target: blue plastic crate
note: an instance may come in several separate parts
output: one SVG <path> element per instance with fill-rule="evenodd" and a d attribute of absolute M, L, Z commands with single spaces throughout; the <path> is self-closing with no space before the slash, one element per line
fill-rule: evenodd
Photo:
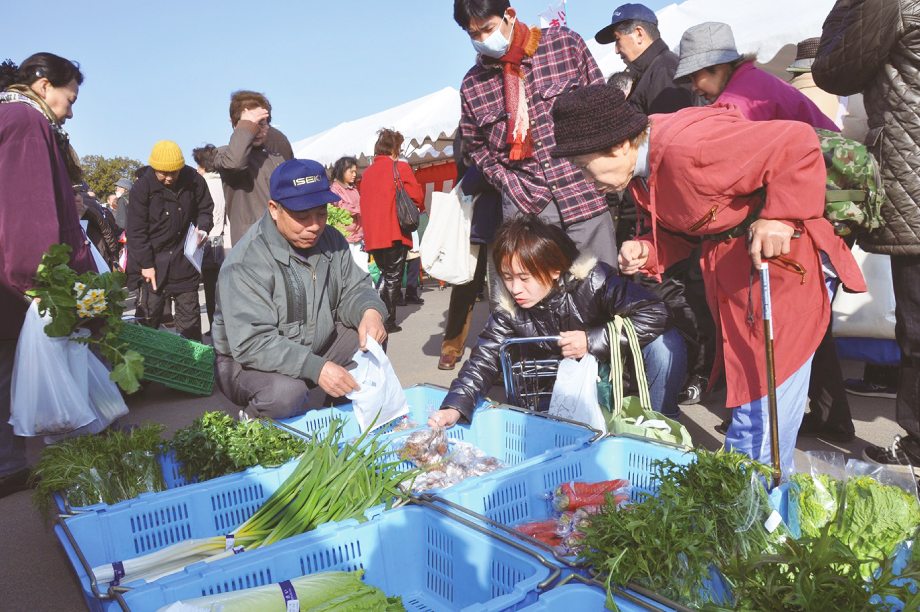
<path fill-rule="evenodd" d="M 88 607 L 95 611 L 119 610 L 114 600 L 97 598 L 92 589 L 92 579 L 80 559 L 81 554 L 90 568 L 104 564 L 138 557 L 181 541 L 225 534 L 250 517 L 295 469 L 297 462 L 293 461 L 278 468 L 251 468 L 244 472 L 225 476 L 194 485 L 156 493 L 146 493 L 137 498 L 97 510 L 62 519 L 76 543 L 75 549 L 60 523 L 54 528 L 77 575 Z M 99 585 L 98 590 L 103 594 L 107 591 L 108 585 Z"/>
<path fill-rule="evenodd" d="M 288 431 L 306 437 L 326 434 L 333 417 L 344 420 L 343 432 L 346 440 L 360 435 L 360 429 L 351 403 L 332 408 L 310 411 L 299 416 L 277 420 L 276 423 Z M 404 389 L 409 407 L 408 418 L 415 422 L 417 426 L 425 426 L 430 413 L 439 410 L 448 390 L 428 385 L 418 385 Z M 397 419 L 374 431 L 374 433 L 381 431 L 385 434 L 390 433 L 402 419 Z M 490 400 L 484 399 L 477 405 L 477 409 L 493 404 Z"/>
<path fill-rule="evenodd" d="M 575 481 L 594 482 L 619 478 L 628 479 L 632 489 L 632 496 L 635 500 L 640 492 L 655 493 L 656 489 L 652 461 L 668 459 L 679 464 L 685 464 L 692 460 L 692 456 L 677 448 L 628 437 L 614 437 L 605 438 L 579 449 L 559 452 L 537 463 L 527 465 L 520 469 L 499 471 L 481 479 L 473 486 L 465 486 L 465 482 L 438 493 L 441 497 L 506 526 L 547 519 L 553 512 L 547 496 L 562 483 Z"/>
<path fill-rule="evenodd" d="M 557 612 L 561 610 L 567 610 L 571 612 L 606 612 L 606 593 L 603 589 L 583 584 L 567 584 L 553 589 L 539 595 L 537 602 L 522 609 L 527 612 Z M 613 596 L 621 612 L 647 612 L 648 608 L 618 596 Z M 672 610 L 655 602 L 654 609 L 667 610 Z M 649 599 L 633 594 L 643 600 L 651 603 Z"/>
<path fill-rule="evenodd" d="M 388 596 L 400 595 L 407 610 L 483 612 L 515 610 L 537 601 L 538 584 L 550 576 L 550 571 L 530 555 L 430 510 L 416 507 L 405 507 L 389 511 L 366 523 L 348 521 L 280 542 L 263 549 L 256 549 L 209 564 L 199 563 L 176 575 L 133 589 L 121 597 L 132 612 L 154 611 L 176 601 L 259 586 L 319 572 L 365 570 L 365 582 L 381 588 Z"/>
<path fill-rule="evenodd" d="M 309 436 L 326 434 L 334 417 L 344 421 L 344 434 L 347 439 L 359 436 L 359 428 L 351 404 L 341 406 L 312 410 L 302 415 L 278 421 Z M 446 394 L 446 390 L 424 385 L 419 385 L 405 389 L 410 409 L 410 417 L 420 425 L 425 425 L 429 414 L 438 409 Z M 162 469 L 167 489 L 177 488 L 190 484 L 180 472 L 181 464 L 175 460 L 175 454 L 171 451 L 157 456 Z M 63 496 L 58 492 L 54 498 L 61 513 L 72 514 L 99 510 L 108 506 L 103 503 L 80 507 L 72 507 L 66 504 Z M 391 431 L 396 425 L 395 421 L 383 428 L 384 432 Z M 478 406 L 483 407 L 492 403 L 484 399 Z M 297 433 L 286 428 L 281 428 L 290 433 Z"/>

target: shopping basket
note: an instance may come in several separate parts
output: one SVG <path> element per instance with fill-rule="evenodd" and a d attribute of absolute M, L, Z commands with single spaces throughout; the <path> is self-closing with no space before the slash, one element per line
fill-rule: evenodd
<path fill-rule="evenodd" d="M 550 349 L 547 343 L 555 344 L 561 337 L 556 335 L 527 338 L 514 338 L 504 341 L 500 349 L 500 356 L 507 402 L 511 405 L 545 413 L 549 407 L 558 368 L 561 356 L 534 356 L 535 351 L 541 348 L 543 353 Z"/>

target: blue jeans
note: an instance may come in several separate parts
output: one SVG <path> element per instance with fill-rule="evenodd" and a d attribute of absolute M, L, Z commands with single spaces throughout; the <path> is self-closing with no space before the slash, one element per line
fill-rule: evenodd
<path fill-rule="evenodd" d="M 643 348 L 643 353 L 650 394 L 652 409 L 672 418 L 679 416 L 678 396 L 684 384 L 687 374 L 687 350 L 683 337 L 673 328 Z"/>
<path fill-rule="evenodd" d="M 781 473 L 787 475 L 794 471 L 794 454 L 798 432 L 804 415 L 811 372 L 812 356 L 788 379 L 776 388 Z M 766 396 L 735 408 L 732 412 L 732 421 L 726 433 L 725 446 L 727 450 L 745 454 L 755 460 L 768 465 L 772 464 L 770 435 L 769 404 Z"/>
<path fill-rule="evenodd" d="M 25 455 L 25 438 L 13 434 L 13 426 L 9 424 L 11 413 L 11 385 L 17 340 L 12 339 L 8 340 L 0 340 L 0 478 L 17 472 L 27 467 L 27 463 Z"/>
<path fill-rule="evenodd" d="M 776 388 L 776 398 L 780 457 L 780 470 L 783 475 L 788 475 L 794 472 L 794 453 L 799 429 L 801 425 L 807 403 L 812 366 L 815 354 L 813 353 L 801 367 L 789 378 Z M 755 460 L 768 465 L 772 462 L 768 395 L 754 401 L 737 407 L 733 409 L 731 424 L 726 433 L 725 446 L 728 450 L 743 453 Z M 829 299 L 833 298 L 839 281 L 835 276 L 825 277 L 825 284 Z M 822 251 L 821 256 L 824 264 L 829 265 L 829 258 Z"/>

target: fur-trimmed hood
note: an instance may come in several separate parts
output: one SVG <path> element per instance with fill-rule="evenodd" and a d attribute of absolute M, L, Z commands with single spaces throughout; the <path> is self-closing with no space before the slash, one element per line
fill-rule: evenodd
<path fill-rule="evenodd" d="M 582 281 L 587 278 L 597 264 L 598 260 L 595 256 L 588 254 L 581 254 L 572 264 L 565 274 L 563 279 L 567 288 L 571 282 Z M 493 284 L 491 288 L 497 288 L 499 293 L 497 302 L 500 309 L 514 318 L 520 309 L 516 301 L 510 293 L 503 282 L 500 281 Z"/>

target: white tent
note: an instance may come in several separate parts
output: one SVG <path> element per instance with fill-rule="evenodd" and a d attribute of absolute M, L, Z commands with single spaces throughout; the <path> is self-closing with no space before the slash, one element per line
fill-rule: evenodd
<path fill-rule="evenodd" d="M 686 0 L 679 4 L 672 4 L 656 12 L 661 38 L 677 53 L 682 34 L 689 28 L 704 22 L 713 21 L 727 23 L 732 29 L 738 51 L 742 53 L 757 53 L 759 62 L 767 63 L 784 45 L 795 44 L 804 39 L 821 35 L 823 22 L 834 5 L 835 0 Z M 614 44 L 600 45 L 593 38 L 587 43 L 605 76 L 624 69 L 624 64 L 614 50 Z"/>
<path fill-rule="evenodd" d="M 295 157 L 315 160 L 326 166 L 333 164 L 338 158 L 347 155 L 359 158 L 359 163 L 363 157 L 372 157 L 378 130 L 384 127 L 398 130 L 405 138 L 405 152 L 411 163 L 433 160 L 444 155 L 450 157 L 453 152 L 443 153 L 460 120 L 460 105 L 459 90 L 447 87 L 441 90 L 396 107 L 355 120 L 342 123 L 328 130 L 292 144 Z"/>

